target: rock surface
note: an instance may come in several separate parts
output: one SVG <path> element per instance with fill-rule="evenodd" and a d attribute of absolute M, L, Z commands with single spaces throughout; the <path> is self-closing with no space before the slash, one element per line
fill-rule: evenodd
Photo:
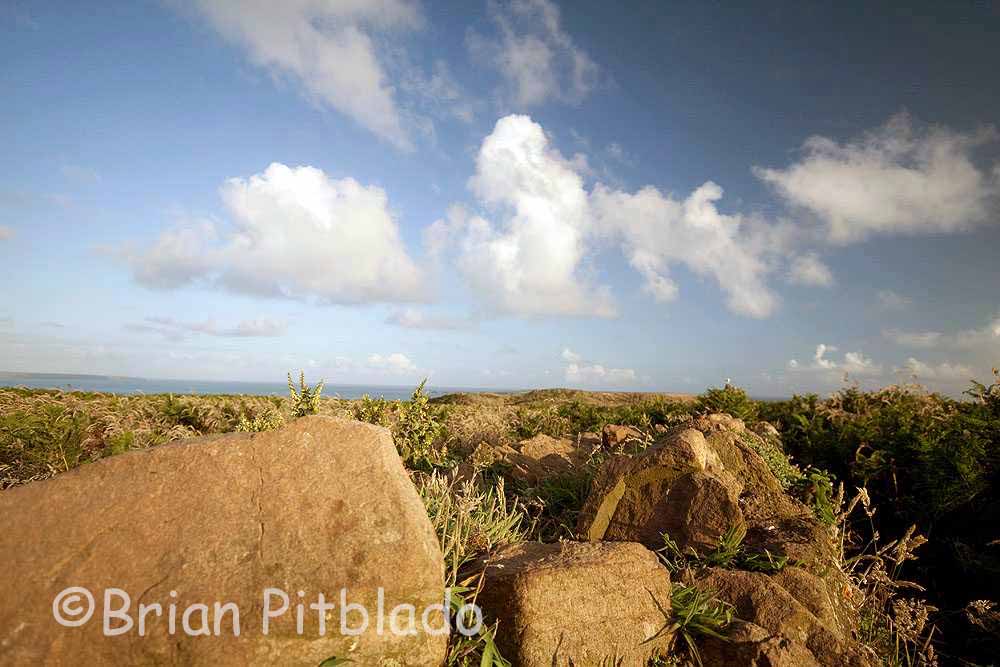
<path fill-rule="evenodd" d="M 482 444 L 477 448 L 472 457 L 476 464 L 483 466 L 498 462 L 504 463 L 510 466 L 510 473 L 513 477 L 530 485 L 534 485 L 545 479 L 573 472 L 586 462 L 593 451 L 584 446 L 579 446 L 571 440 L 564 438 L 555 438 L 545 434 L 539 434 L 531 438 L 521 441 L 514 446 Z"/>
<path fill-rule="evenodd" d="M 52 479 L 0 493 L 0 547 L 6 572 L 0 587 L 0 664 L 315 664 L 335 654 L 365 665 L 441 665 L 448 637 L 428 635 L 419 624 L 420 611 L 443 600 L 443 561 L 439 546 L 420 499 L 400 461 L 388 430 L 356 422 L 326 417 L 306 417 L 275 431 L 199 438 L 107 458 Z M 222 617 L 220 636 L 192 637 L 182 630 L 182 612 L 193 604 L 236 603 L 240 616 L 240 638 L 233 637 L 231 614 Z M 53 598 L 71 585 L 90 589 L 98 609 L 83 627 L 62 627 L 53 620 Z M 103 590 L 121 588 L 131 597 L 132 630 L 119 636 L 104 637 L 101 628 Z M 397 603 L 412 603 L 418 610 L 416 635 L 376 634 L 377 589 L 384 588 L 386 617 Z M 363 604 L 373 616 L 367 630 L 358 636 L 340 635 L 340 589 L 347 588 L 347 601 Z M 286 592 L 291 600 L 288 612 L 271 622 L 268 635 L 262 635 L 262 592 L 270 586 Z M 295 627 L 295 605 L 316 601 L 319 592 L 336 605 L 323 638 L 319 633 L 317 612 L 306 608 L 302 634 Z M 163 605 L 164 617 L 148 616 L 145 637 L 137 635 L 138 603 Z M 167 610 L 171 603 L 178 608 L 176 634 L 168 635 Z M 201 613 L 194 614 L 188 628 L 201 628 Z M 431 627 L 442 627 L 442 614 L 432 613 Z M 360 615 L 348 616 L 351 627 L 361 626 Z"/>
<path fill-rule="evenodd" d="M 760 667 L 822 667 L 813 654 L 802 645 L 776 635 L 757 625 L 736 619 L 729 629 L 725 640 L 709 637 L 702 640 L 699 652 L 703 667 L 730 667 L 737 666 Z"/>
<path fill-rule="evenodd" d="M 504 549 L 487 561 L 482 591 L 477 601 L 487 618 L 500 620 L 498 643 L 505 657 L 520 667 L 541 667 L 608 664 L 645 665 L 648 658 L 666 652 L 671 642 L 671 634 L 663 629 L 669 624 L 671 587 L 668 573 L 659 563 L 655 555 L 640 544 L 619 542 L 587 543 L 563 542 L 556 544 L 525 543 Z"/>
<path fill-rule="evenodd" d="M 757 572 L 711 568 L 699 575 L 696 586 L 712 591 L 719 599 L 734 605 L 736 617 L 761 629 L 796 656 L 811 655 L 812 661 L 805 660 L 805 664 L 818 664 L 824 667 L 859 666 L 867 664 L 860 652 L 852 644 L 849 629 L 842 626 L 838 606 L 826 593 L 824 584 L 813 575 L 799 568 L 791 566 L 772 576 Z M 755 630 L 740 642 L 760 644 L 765 637 Z M 783 582 L 797 592 L 798 596 L 782 585 Z M 710 639 L 704 643 L 711 645 L 719 643 Z M 803 604 L 802 599 L 808 600 L 809 606 Z"/>
<path fill-rule="evenodd" d="M 663 534 L 669 535 L 682 551 L 703 556 L 718 547 L 720 538 L 729 529 L 745 534 L 741 547 L 745 552 L 768 553 L 776 557 L 787 556 L 790 564 L 775 574 L 715 568 L 700 571 L 694 583 L 735 606 L 739 622 L 732 626 L 730 641 L 703 639 L 705 665 L 824 665 L 866 665 L 853 633 L 857 621 L 848 599 L 857 593 L 836 567 L 834 547 L 829 530 L 818 521 L 812 509 L 785 493 L 776 471 L 785 476 L 795 473 L 782 453 L 775 433 L 765 427 L 749 430 L 741 420 L 725 415 L 705 415 L 662 433 L 651 447 L 633 456 L 620 454 L 609 457 L 597 471 L 577 526 L 579 535 L 590 540 L 637 541 L 651 548 L 663 547 Z"/>
<path fill-rule="evenodd" d="M 580 515 L 577 531 L 590 540 L 637 541 L 654 550 L 663 546 L 663 533 L 668 533 L 682 549 L 704 550 L 713 548 L 728 528 L 743 529 L 743 517 L 737 502 L 743 486 L 726 472 L 718 456 L 709 447 L 702 433 L 693 429 L 677 429 L 669 433 L 651 447 L 633 457 L 619 455 L 609 458 L 595 476 L 591 492 Z"/>
<path fill-rule="evenodd" d="M 608 424 L 603 427 L 601 434 L 601 446 L 607 451 L 621 451 L 626 448 L 629 443 L 641 444 L 645 442 L 645 436 L 641 431 L 631 426 Z"/>

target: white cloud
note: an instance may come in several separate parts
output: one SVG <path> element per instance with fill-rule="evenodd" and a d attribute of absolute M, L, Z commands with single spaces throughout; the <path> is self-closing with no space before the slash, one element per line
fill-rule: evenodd
<path fill-rule="evenodd" d="M 457 266 L 471 286 L 502 313 L 521 315 L 573 315 L 612 316 L 616 313 L 607 287 L 595 285 L 586 272 L 586 236 L 590 227 L 588 197 L 579 174 L 549 143 L 541 127 L 525 116 L 510 115 L 498 121 L 493 132 L 485 139 L 478 154 L 476 172 L 468 184 L 479 201 L 499 212 L 511 211 L 501 227 L 454 206 L 447 219 L 435 222 L 426 234 L 431 254 L 438 254 L 447 246 L 457 246 Z"/>
<path fill-rule="evenodd" d="M 856 376 L 861 375 L 876 375 L 882 373 L 882 366 L 879 364 L 875 364 L 871 358 L 864 355 L 860 352 L 849 352 L 844 355 L 844 361 L 838 368 L 847 374 Z"/>
<path fill-rule="evenodd" d="M 814 136 L 805 142 L 801 160 L 784 169 L 754 168 L 757 176 L 774 187 L 788 203 L 814 213 L 825 226 L 828 239 L 838 244 L 860 241 L 877 234 L 952 232 L 990 221 L 993 204 L 1000 193 L 1000 179 L 978 168 L 973 161 L 973 152 L 978 147 L 997 140 L 998 134 L 991 128 L 965 134 L 941 127 L 918 129 L 908 114 L 902 113 L 894 116 L 883 126 L 854 141 L 840 144 L 826 137 Z"/>
<path fill-rule="evenodd" d="M 630 263 L 645 279 L 644 288 L 658 301 L 671 301 L 677 297 L 679 288 L 669 275 L 669 265 L 679 262 L 695 273 L 712 277 L 726 294 L 728 307 L 736 313 L 753 317 L 767 317 L 778 307 L 778 298 L 765 283 L 765 276 L 771 270 L 765 255 L 773 250 L 754 236 L 754 224 L 739 214 L 727 215 L 720 212 L 715 204 L 723 195 L 722 188 L 710 181 L 702 185 L 681 202 L 649 185 L 635 193 L 612 190 L 601 184 L 596 185 L 591 200 L 598 227 L 602 232 L 620 240 Z"/>
<path fill-rule="evenodd" d="M 0 225 L 0 241 L 9 239 L 13 238 L 14 234 L 14 230 L 8 226 Z"/>
<path fill-rule="evenodd" d="M 215 222 L 207 221 L 202 222 L 180 225 L 162 232 L 155 242 L 143 251 L 125 249 L 124 254 L 131 267 L 135 280 L 144 286 L 160 289 L 168 289 L 187 285 L 204 276 L 212 270 L 213 259 L 205 248 L 217 239 Z"/>
<path fill-rule="evenodd" d="M 605 386 L 617 386 L 634 384 L 638 381 L 638 376 L 635 370 L 630 368 L 611 368 L 599 363 L 586 360 L 579 354 L 564 346 L 560 356 L 566 363 L 564 370 L 565 381 L 571 385 L 596 387 Z"/>
<path fill-rule="evenodd" d="M 817 346 L 814 356 L 814 366 L 823 369 L 831 369 L 836 367 L 835 362 L 824 358 L 827 352 L 836 352 L 838 347 L 832 346 L 828 346 L 822 343 Z"/>
<path fill-rule="evenodd" d="M 791 283 L 805 286 L 828 287 L 834 285 L 834 277 L 828 266 L 820 259 L 816 253 L 808 253 L 794 257 L 791 263 L 788 274 L 788 279 Z"/>
<path fill-rule="evenodd" d="M 561 354 L 562 358 L 566 361 L 570 363 L 579 363 L 582 359 L 581 355 L 574 352 L 567 347 L 564 347 Z"/>
<path fill-rule="evenodd" d="M 913 300 L 909 297 L 901 295 L 891 290 L 880 290 L 876 293 L 879 306 L 885 310 L 903 310 L 912 305 Z"/>
<path fill-rule="evenodd" d="M 210 319 L 200 322 L 186 322 L 167 317 L 147 317 L 143 323 L 125 325 L 130 331 L 158 333 L 169 340 L 177 341 L 182 340 L 189 333 L 203 334 L 212 336 L 238 338 L 261 337 L 275 337 L 283 335 L 287 328 L 286 322 L 262 318 L 242 321 L 232 326 L 219 326 L 215 321 Z"/>
<path fill-rule="evenodd" d="M 296 298 L 315 297 L 326 302 L 341 303 L 414 301 L 423 298 L 422 274 L 407 253 L 389 208 L 386 193 L 376 186 L 363 186 L 352 178 L 332 179 L 316 167 L 289 167 L 274 162 L 262 173 L 246 179 L 234 178 L 225 182 L 219 192 L 232 220 L 232 226 L 221 231 L 215 222 L 166 230 L 151 246 L 141 251 L 125 250 L 137 281 L 149 287 L 172 288 L 204 278 L 241 293 Z"/>
<path fill-rule="evenodd" d="M 473 317 L 461 317 L 463 318 L 429 315 L 423 311 L 412 308 L 406 308 L 391 312 L 384 322 L 388 324 L 410 329 L 437 330 L 458 330 L 474 328 L 478 321 Z"/>
<path fill-rule="evenodd" d="M 541 104 L 551 99 L 575 103 L 586 97 L 595 87 L 599 69 L 587 54 L 576 46 L 570 36 L 562 29 L 559 8 L 550 0 L 514 0 L 506 5 L 490 2 L 490 10 L 499 34 L 499 41 L 494 41 L 476 33 L 470 33 L 466 43 L 473 56 L 487 61 L 499 71 L 508 89 L 508 95 L 518 106 L 527 107 Z"/>
<path fill-rule="evenodd" d="M 944 362 L 935 365 L 922 362 L 910 356 L 901 368 L 897 367 L 894 371 L 924 380 L 959 381 L 966 381 L 974 378 L 974 372 L 969 366 Z"/>
<path fill-rule="evenodd" d="M 404 375 L 418 373 L 418 368 L 405 354 L 398 352 L 385 355 L 375 353 L 371 354 L 367 357 L 367 364 L 369 368 L 393 374 Z"/>
<path fill-rule="evenodd" d="M 795 359 L 790 360 L 787 365 L 789 370 L 801 372 L 817 372 L 824 373 L 831 377 L 842 375 L 847 376 L 870 376 L 882 374 L 882 366 L 860 352 L 848 352 L 843 355 L 842 361 L 836 361 L 826 355 L 839 351 L 837 346 L 822 344 L 817 345 L 811 364 L 803 364 Z"/>
<path fill-rule="evenodd" d="M 457 264 L 469 284 L 500 312 L 519 315 L 585 315 L 610 317 L 616 314 L 609 288 L 594 281 L 592 260 L 602 244 L 621 245 L 631 265 L 645 278 L 645 289 L 659 302 L 675 299 L 679 289 L 667 273 L 671 264 L 679 263 L 698 274 L 712 277 L 727 295 L 727 303 L 735 313 L 764 318 L 775 310 L 779 300 L 766 284 L 772 256 L 787 252 L 782 229 L 755 219 L 721 213 L 715 204 L 722 196 L 722 188 L 709 181 L 680 201 L 649 186 L 633 194 L 598 184 L 588 194 L 577 164 L 568 160 L 552 147 L 541 126 L 526 116 L 512 115 L 500 119 L 481 147 L 470 187 L 480 203 L 499 213 L 510 212 L 501 226 L 457 206 L 425 232 L 429 253 L 437 258 L 448 248 L 457 248 Z"/>
<path fill-rule="evenodd" d="M 636 382 L 637 375 L 633 368 L 607 368 L 600 364 L 584 365 L 570 362 L 565 369 L 565 379 L 569 384 L 588 385 L 623 385 Z"/>
<path fill-rule="evenodd" d="M 949 340 L 956 347 L 966 349 L 985 349 L 996 352 L 1000 346 L 1000 314 L 983 327 L 964 330 L 957 333 Z"/>
<path fill-rule="evenodd" d="M 423 20 L 417 3 L 406 0 L 340 0 L 333 2 L 318 0 L 284 0 L 280 2 L 231 0 L 196 0 L 195 7 L 211 26 L 227 39 L 245 48 L 252 62 L 276 74 L 289 76 L 300 82 L 310 97 L 348 116 L 377 135 L 401 148 L 408 149 L 411 145 L 402 114 L 397 104 L 396 94 L 377 52 L 375 37 L 384 32 L 412 30 L 422 26 Z"/>

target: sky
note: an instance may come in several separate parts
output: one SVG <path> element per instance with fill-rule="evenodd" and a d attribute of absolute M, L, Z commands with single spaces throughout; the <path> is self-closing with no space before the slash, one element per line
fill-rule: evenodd
<path fill-rule="evenodd" d="M 168 0 L 164 2 L 14 2 L 0 6 L 0 330 L 0 370 L 216 380 L 278 381 L 294 368 L 331 383 L 404 384 L 509 388 L 551 387 L 692 392 L 731 381 L 762 397 L 916 382 L 955 395 L 1000 363 L 1000 12 L 992 3 L 778 3 L 754 10 L 701 2 L 608 2 L 371 0 Z"/>

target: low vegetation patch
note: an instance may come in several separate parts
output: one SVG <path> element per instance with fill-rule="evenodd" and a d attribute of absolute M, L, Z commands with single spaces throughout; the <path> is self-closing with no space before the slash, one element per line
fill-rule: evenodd
<path fill-rule="evenodd" d="M 748 551 L 743 544 L 746 532 L 733 527 L 726 531 L 721 537 L 717 548 L 704 555 L 698 555 L 694 550 L 682 551 L 674 540 L 667 534 L 663 535 L 664 547 L 657 552 L 661 560 L 670 572 L 678 573 L 705 567 L 717 567 L 761 572 L 772 574 L 780 571 L 790 562 L 787 556 L 776 557 L 766 550 L 762 553 Z"/>
<path fill-rule="evenodd" d="M 474 602 L 481 578 L 463 579 L 462 569 L 477 557 L 499 547 L 523 541 L 528 536 L 527 518 L 522 504 L 518 498 L 508 499 L 502 478 L 487 488 L 481 488 L 471 481 L 457 483 L 437 472 L 418 478 L 417 486 L 442 548 L 446 567 L 446 587 L 450 589 L 451 614 L 458 614 L 467 601 Z M 459 667 L 510 667 L 495 645 L 496 625 L 484 628 L 477 637 L 467 637 L 455 632 L 450 637 L 447 664 Z M 474 627 L 475 619 L 464 619 L 466 627 Z"/>
<path fill-rule="evenodd" d="M 697 643 L 698 638 L 707 636 L 726 640 L 726 631 L 734 619 L 734 608 L 729 604 L 716 598 L 714 592 L 674 582 L 671 595 L 672 611 L 672 622 L 668 629 L 676 634 L 678 642 L 683 642 L 682 646 L 690 658 L 698 665 L 702 664 Z"/>

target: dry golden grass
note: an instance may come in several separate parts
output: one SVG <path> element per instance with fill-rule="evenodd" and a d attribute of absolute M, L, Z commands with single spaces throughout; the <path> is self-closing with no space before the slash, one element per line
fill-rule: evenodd
<path fill-rule="evenodd" d="M 291 400 L 283 397 L 227 396 L 122 395 L 74 392 L 2 389 L 0 393 L 0 489 L 34 480 L 47 478 L 86 462 L 133 449 L 142 449 L 178 439 L 237 430 L 241 419 L 276 412 L 287 418 L 291 416 Z M 350 413 L 349 402 L 337 399 L 322 399 L 319 413 L 346 416 Z"/>

